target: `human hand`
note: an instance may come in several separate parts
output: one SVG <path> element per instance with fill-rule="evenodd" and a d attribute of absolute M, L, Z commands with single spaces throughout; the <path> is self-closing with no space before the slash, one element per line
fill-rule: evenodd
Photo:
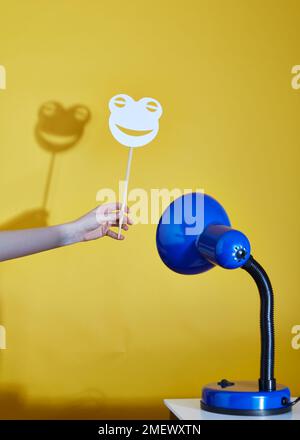
<path fill-rule="evenodd" d="M 118 227 L 121 216 L 121 203 L 117 202 L 118 203 L 112 203 L 101 205 L 78 219 L 65 225 L 65 236 L 66 234 L 65 244 L 69 244 L 78 242 L 94 240 L 106 236 L 119 240 L 123 240 L 125 238 L 123 234 L 118 239 L 118 233 L 111 229 L 113 227 Z M 122 224 L 122 229 L 126 231 L 133 223 L 127 215 L 129 212 L 128 206 L 125 206 Z"/>

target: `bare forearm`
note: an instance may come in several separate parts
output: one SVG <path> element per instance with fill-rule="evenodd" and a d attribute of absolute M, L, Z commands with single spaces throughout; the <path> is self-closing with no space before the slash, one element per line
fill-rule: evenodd
<path fill-rule="evenodd" d="M 121 204 L 118 202 L 103 205 L 91 211 L 74 221 L 60 225 L 41 228 L 28 229 L 11 231 L 0 231 L 0 261 L 8 260 L 60 247 L 79 242 L 94 240 L 106 236 L 119 240 L 125 239 L 123 235 L 119 236 L 116 232 L 110 229 L 112 227 L 118 227 L 121 214 L 120 212 Z M 122 223 L 122 229 L 127 231 L 132 222 L 127 216 L 122 213 L 123 222 Z M 128 213 L 129 209 L 125 206 L 125 212 Z"/>
<path fill-rule="evenodd" d="M 40 228 L 10 231 L 0 231 L 0 261 L 8 260 L 52 249 L 76 242 L 71 235 L 72 229 L 70 224 L 64 224 L 55 226 Z"/>

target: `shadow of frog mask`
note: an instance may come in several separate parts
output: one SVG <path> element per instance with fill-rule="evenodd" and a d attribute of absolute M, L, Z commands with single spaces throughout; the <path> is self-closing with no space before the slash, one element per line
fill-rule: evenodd
<path fill-rule="evenodd" d="M 75 105 L 69 108 L 65 108 L 58 102 L 51 101 L 42 105 L 39 111 L 37 124 L 35 128 L 35 136 L 40 146 L 45 149 L 54 153 L 64 151 L 73 147 L 81 138 L 83 134 L 85 125 L 90 120 L 90 112 L 88 108 L 82 105 Z"/>

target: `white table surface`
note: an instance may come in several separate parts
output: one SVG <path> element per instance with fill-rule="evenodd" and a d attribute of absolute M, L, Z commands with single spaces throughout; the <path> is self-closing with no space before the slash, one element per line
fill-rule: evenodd
<path fill-rule="evenodd" d="M 214 413 L 209 412 L 205 411 L 200 408 L 200 399 L 164 399 L 164 403 L 167 408 L 180 420 L 300 420 L 300 401 L 293 407 L 291 412 L 280 415 L 255 417 L 245 416 L 233 416 Z M 291 398 L 292 401 L 296 398 Z"/>

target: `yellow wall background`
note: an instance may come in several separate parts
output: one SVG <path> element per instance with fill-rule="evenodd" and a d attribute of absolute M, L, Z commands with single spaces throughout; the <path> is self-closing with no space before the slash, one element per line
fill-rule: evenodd
<path fill-rule="evenodd" d="M 300 352 L 291 348 L 291 327 L 300 323 L 298 250 L 299 244 L 299 134 L 300 92 L 291 88 L 291 67 L 299 63 L 299 1 L 285 1 L 144 1 L 42 0 L 1 2 L 0 27 L 0 62 L 7 70 L 7 89 L 0 92 L 1 224 L 22 213 L 40 207 L 50 156 L 37 145 L 33 132 L 39 107 L 48 100 L 56 100 L 67 106 L 77 103 L 85 104 L 91 111 L 92 117 L 79 144 L 73 149 L 57 156 L 48 206 L 50 224 L 71 220 L 93 208 L 97 190 L 103 187 L 117 188 L 125 169 L 127 151 L 114 141 L 108 129 L 108 100 L 116 93 L 126 93 L 134 97 L 153 96 L 165 107 L 159 135 L 155 141 L 134 155 L 131 188 L 203 188 L 225 206 L 234 226 L 244 231 L 250 238 L 254 254 L 269 273 L 275 290 L 277 340 L 276 379 L 290 386 L 293 395 L 299 395 Z M 257 379 L 259 364 L 258 292 L 245 271 L 227 271 L 217 268 L 201 276 L 184 277 L 171 272 L 160 262 L 155 245 L 156 225 L 136 225 L 123 243 L 107 239 L 57 250 L 0 264 L 0 323 L 7 329 L 7 350 L 0 351 L 0 391 L 1 417 L 81 417 L 85 418 L 124 417 L 167 417 L 162 398 L 200 397 L 202 384 L 225 377 L 232 379 Z"/>

